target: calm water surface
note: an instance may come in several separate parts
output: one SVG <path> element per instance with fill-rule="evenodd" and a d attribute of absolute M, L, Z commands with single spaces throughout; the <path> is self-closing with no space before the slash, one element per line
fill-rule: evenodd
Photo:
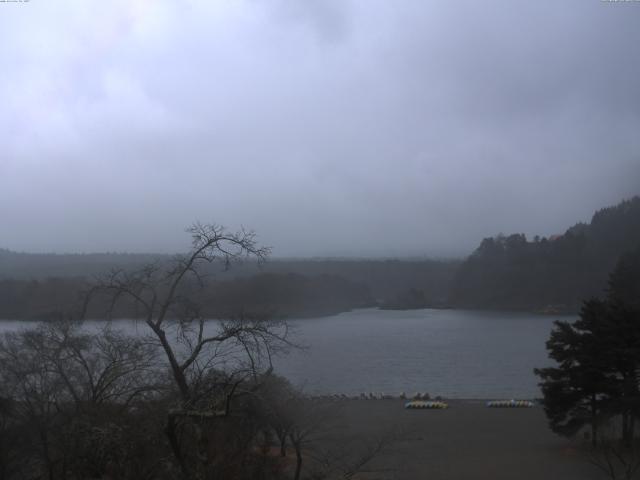
<path fill-rule="evenodd" d="M 374 309 L 363 309 L 323 318 L 292 320 L 295 341 L 308 347 L 275 360 L 276 370 L 310 394 L 334 393 L 357 394 L 362 392 L 391 393 L 422 391 L 453 398 L 529 398 L 541 396 L 532 368 L 550 365 L 544 345 L 555 317 L 518 313 L 454 310 L 385 311 Z M 25 324 L 3 320 L 0 324 L 0 331 L 14 330 Z M 144 331 L 144 327 L 129 321 L 118 321 L 119 327 L 130 330 Z M 574 317 L 561 317 L 570 321 Z"/>
<path fill-rule="evenodd" d="M 294 321 L 297 337 L 309 347 L 305 352 L 294 352 L 276 363 L 278 371 L 311 393 L 341 393 L 380 392 L 391 393 L 420 391 L 453 398 L 537 397 L 541 395 L 532 368 L 551 365 L 544 347 L 555 317 L 518 313 L 451 310 L 436 310 L 388 311 L 367 309 L 345 313 L 330 317 Z M 572 316 L 561 318 L 572 321 Z"/>

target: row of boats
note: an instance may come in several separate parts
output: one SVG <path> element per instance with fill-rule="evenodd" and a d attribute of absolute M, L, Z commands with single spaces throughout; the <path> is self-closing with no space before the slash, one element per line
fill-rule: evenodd
<path fill-rule="evenodd" d="M 495 400 L 487 402 L 486 406 L 489 408 L 530 408 L 534 407 L 534 403 L 531 401 L 510 399 L 512 400 Z M 412 400 L 404 404 L 406 409 L 444 409 L 448 408 L 448 404 L 444 402 L 439 401 Z"/>
<path fill-rule="evenodd" d="M 398 395 L 371 392 L 369 393 L 362 393 L 359 395 L 349 396 L 344 394 L 340 394 L 313 396 L 306 397 L 311 400 L 328 401 L 345 400 L 391 400 L 395 399 L 408 400 L 405 404 L 405 408 L 410 409 L 447 409 L 448 405 L 441 397 L 437 396 L 432 399 L 428 393 L 419 393 L 417 392 L 410 396 L 408 396 L 403 392 Z M 511 399 L 509 400 L 493 400 L 486 403 L 487 408 L 531 408 L 535 406 L 534 402 L 527 400 L 521 400 Z"/>
<path fill-rule="evenodd" d="M 448 404 L 444 402 L 440 401 L 429 401 L 417 400 L 413 400 L 406 403 L 405 406 L 406 409 L 444 409 L 448 408 Z"/>

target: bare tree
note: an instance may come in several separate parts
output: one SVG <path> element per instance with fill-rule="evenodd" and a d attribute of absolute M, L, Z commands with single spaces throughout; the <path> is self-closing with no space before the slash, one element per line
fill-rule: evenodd
<path fill-rule="evenodd" d="M 258 395 L 262 413 L 271 431 L 278 440 L 279 457 L 283 459 L 285 464 L 292 460 L 292 476 L 294 480 L 305 478 L 316 480 L 345 479 L 356 478 L 359 474 L 388 472 L 388 468 L 377 466 L 376 462 L 403 434 L 395 429 L 387 431 L 379 431 L 365 437 L 358 435 L 346 435 L 343 413 L 344 403 L 330 399 L 306 397 L 285 379 L 276 375 L 269 375 L 262 382 Z M 291 459 L 287 451 L 287 445 L 291 446 L 295 457 Z"/>
<path fill-rule="evenodd" d="M 640 471 L 640 444 L 638 439 L 634 438 L 629 441 L 626 439 L 620 439 L 619 432 L 614 428 L 611 421 L 601 427 L 601 432 L 599 441 L 597 446 L 593 446 L 588 450 L 587 455 L 589 462 L 607 475 L 612 480 L 630 480 L 638 478 L 636 474 Z"/>
<path fill-rule="evenodd" d="M 140 339 L 131 338 L 105 327 L 95 335 L 80 330 L 80 324 L 73 322 L 57 321 L 21 331 L 6 333 L 0 340 L 0 395 L 5 399 L 4 424 L 10 428 L 21 442 L 21 468 L 28 478 L 68 478 L 73 465 L 79 471 L 81 456 L 88 457 L 101 450 L 107 455 L 115 455 L 113 442 L 109 445 L 99 440 L 93 442 L 93 450 L 89 452 L 84 448 L 102 423 L 116 425 L 135 400 L 146 398 L 158 391 L 155 350 Z M 94 467 L 99 470 L 104 464 Z"/>
<path fill-rule="evenodd" d="M 390 450 L 402 435 L 400 431 L 391 430 L 379 432 L 371 437 L 360 437 L 349 439 L 342 437 L 332 443 L 330 448 L 323 449 L 319 448 L 314 451 L 312 457 L 315 462 L 316 468 L 310 477 L 316 480 L 347 480 L 355 478 L 362 474 L 379 474 L 392 471 L 394 469 L 375 465 L 376 461 Z"/>
<path fill-rule="evenodd" d="M 299 480 L 301 477 L 305 450 L 311 453 L 314 445 L 320 441 L 325 434 L 332 429 L 333 425 L 337 418 L 337 410 L 336 406 L 329 403 L 313 403 L 305 401 L 303 398 L 298 398 L 288 404 L 292 413 L 293 419 L 288 431 L 288 436 L 295 452 L 296 458 L 296 462 L 294 476 L 294 480 Z M 309 457 L 313 458 L 313 454 Z"/>
<path fill-rule="evenodd" d="M 269 428 L 273 431 L 278 441 L 279 453 L 280 457 L 286 457 L 287 453 L 287 443 L 289 439 L 289 435 L 296 425 L 299 413 L 298 405 L 300 404 L 302 396 L 287 380 L 276 375 L 269 375 L 263 382 L 259 392 L 262 414 L 265 418 Z"/>
<path fill-rule="evenodd" d="M 179 396 L 178 406 L 168 412 L 167 435 L 176 458 L 185 476 L 199 478 L 205 475 L 203 468 L 211 454 L 210 435 L 204 431 L 213 428 L 212 419 L 230 416 L 232 397 L 242 395 L 252 395 L 261 372 L 271 369 L 273 355 L 290 346 L 286 322 L 265 317 L 250 316 L 240 313 L 234 317 L 208 322 L 198 297 L 207 281 L 205 266 L 219 261 L 227 269 L 232 262 L 250 257 L 262 263 L 270 253 L 270 249 L 258 246 L 254 232 L 242 230 L 233 233 L 220 226 L 196 223 L 187 230 L 192 236 L 191 250 L 186 254 L 174 257 L 168 264 L 150 264 L 136 271 L 116 270 L 95 282 L 88 292 L 84 313 L 94 297 L 98 295 L 106 296 L 109 305 L 107 314 L 111 314 L 119 303 L 127 302 L 139 312 L 146 327 L 163 352 Z"/>
<path fill-rule="evenodd" d="M 162 348 L 181 398 L 184 408 L 191 408 L 197 400 L 199 381 L 210 368 L 225 362 L 227 367 L 234 362 L 237 370 L 258 370 L 265 359 L 269 364 L 274 351 L 288 345 L 286 323 L 258 317 L 242 315 L 208 324 L 198 301 L 198 289 L 204 287 L 207 277 L 203 270 L 204 265 L 219 261 L 227 268 L 233 261 L 251 257 L 263 262 L 270 252 L 269 248 L 257 246 L 254 232 L 242 230 L 232 234 L 222 226 L 196 223 L 187 230 L 192 236 L 192 249 L 185 255 L 176 256 L 168 265 L 150 264 L 136 271 L 115 270 L 105 277 L 98 279 L 88 292 L 85 309 L 96 294 L 106 294 L 109 298 L 109 314 L 120 301 L 128 301 L 134 305 L 148 328 Z"/>
<path fill-rule="evenodd" d="M 0 397 L 0 480 L 7 480 L 15 477 L 24 466 L 24 459 L 21 454 L 24 447 L 24 436 L 13 418 L 14 414 L 15 404 L 11 398 Z"/>

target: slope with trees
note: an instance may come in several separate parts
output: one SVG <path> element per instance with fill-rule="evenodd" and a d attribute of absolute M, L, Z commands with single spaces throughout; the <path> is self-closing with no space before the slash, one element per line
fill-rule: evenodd
<path fill-rule="evenodd" d="M 529 242 L 523 234 L 503 235 L 484 239 L 472 255 L 460 267 L 452 286 L 451 301 L 455 306 L 471 308 L 521 309 L 555 312 L 574 312 L 579 310 L 582 299 L 601 294 L 606 286 L 606 278 L 620 256 L 640 245 L 640 197 L 635 197 L 612 207 L 603 209 L 595 213 L 589 224 L 578 224 L 570 228 L 561 236 L 546 238 L 537 237 Z"/>

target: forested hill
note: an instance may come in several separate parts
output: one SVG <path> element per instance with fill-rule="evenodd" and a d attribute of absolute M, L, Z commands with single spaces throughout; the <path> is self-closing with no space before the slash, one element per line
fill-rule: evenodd
<path fill-rule="evenodd" d="M 476 308 L 521 309 L 555 312 L 559 311 L 576 312 L 582 300 L 595 295 L 601 295 L 606 287 L 608 276 L 620 256 L 640 246 L 640 197 L 635 197 L 620 204 L 597 211 L 589 224 L 577 224 L 567 230 L 563 235 L 547 238 L 536 238 L 529 242 L 523 234 L 485 238 L 474 252 L 460 267 L 453 282 L 451 297 L 451 303 L 457 307 Z"/>
<path fill-rule="evenodd" d="M 375 299 L 383 303 L 417 288 L 431 303 L 443 303 L 449 295 L 451 282 L 461 260 L 407 259 L 290 259 L 274 258 L 261 265 L 251 261 L 234 264 L 227 271 L 221 263 L 204 266 L 206 273 L 221 281 L 254 276 L 261 273 L 274 274 L 297 274 L 309 277 L 325 276 L 340 277 L 355 283 L 366 285 Z M 92 254 L 44 254 L 20 253 L 0 248 L 0 280 L 43 281 L 54 278 L 63 280 L 72 277 L 90 278 L 101 275 L 113 269 L 135 270 L 149 263 L 169 261 L 173 256 L 158 254 L 100 253 Z"/>
<path fill-rule="evenodd" d="M 609 275 L 620 255 L 640 247 L 640 197 L 634 197 L 615 206 L 597 211 L 589 224 L 578 224 L 568 229 L 563 235 L 529 240 L 522 234 L 486 238 L 465 261 L 417 259 L 409 260 L 362 259 L 273 259 L 260 267 L 254 262 L 239 263 L 223 273 L 220 265 L 207 272 L 215 282 L 215 289 L 208 290 L 207 305 L 212 314 L 225 313 L 235 308 L 275 312 L 293 316 L 327 314 L 376 303 L 386 308 L 416 308 L 448 306 L 463 308 L 483 308 L 575 312 L 583 299 L 603 293 Z M 87 280 L 115 268 L 135 270 L 150 262 L 162 263 L 171 259 L 171 255 L 135 254 L 73 254 L 67 255 L 18 253 L 0 249 L 0 318 L 36 318 L 44 312 L 58 312 L 75 301 Z"/>
<path fill-rule="evenodd" d="M 210 285 L 204 293 L 203 304 L 208 316 L 231 315 L 240 312 L 294 317 L 327 315 L 355 308 L 387 303 L 393 298 L 411 289 L 420 289 L 422 301 L 435 305 L 442 304 L 448 296 L 451 281 L 460 262 L 431 260 L 304 259 L 292 260 L 274 259 L 261 266 L 251 261 L 235 264 L 226 272 L 221 264 L 203 265 L 203 272 L 209 276 Z M 151 262 L 163 263 L 171 259 L 171 255 L 135 254 L 38 254 L 18 253 L 0 249 L 0 318 L 27 319 L 47 318 L 77 310 L 81 294 L 93 277 L 118 269 L 134 271 Z M 124 311 L 116 313 L 121 316 L 135 316 L 135 312 Z"/>
<path fill-rule="evenodd" d="M 158 254 L 102 253 L 78 254 L 30 253 L 15 252 L 0 247 L 0 279 L 23 279 L 34 280 L 50 278 L 81 277 L 90 277 L 103 274 L 115 268 L 135 269 L 147 264 L 158 261 L 168 260 L 173 256 Z"/>

